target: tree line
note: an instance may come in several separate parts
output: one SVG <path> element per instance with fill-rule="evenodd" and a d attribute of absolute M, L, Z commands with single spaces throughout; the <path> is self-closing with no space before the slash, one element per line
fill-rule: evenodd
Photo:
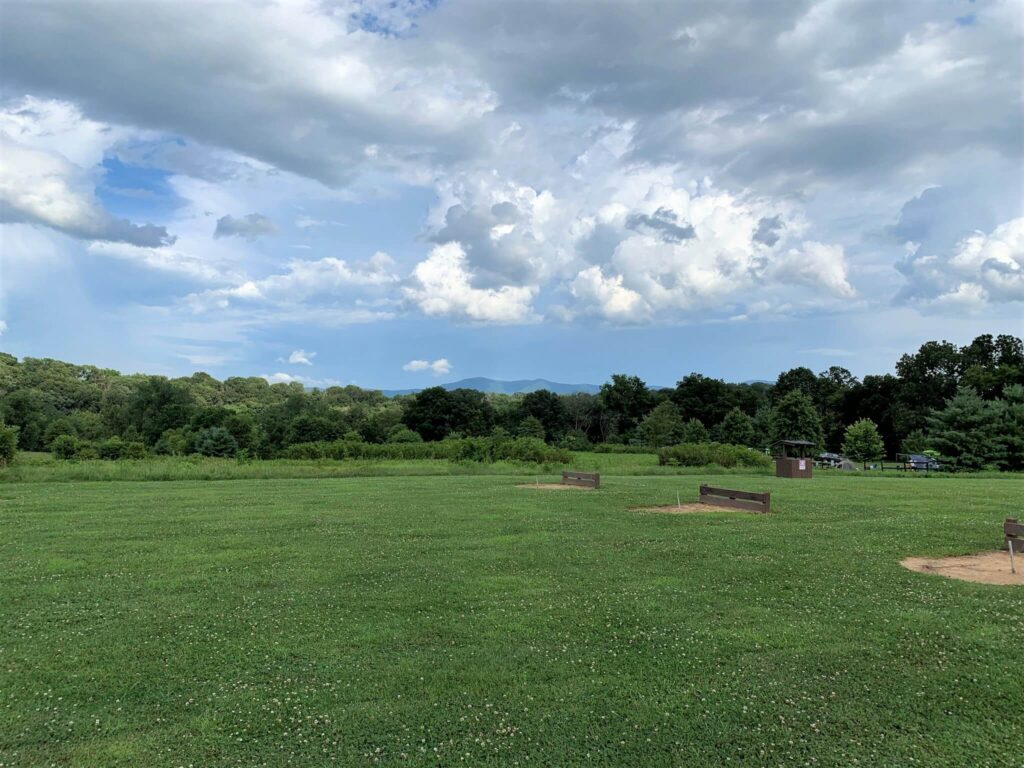
<path fill-rule="evenodd" d="M 773 383 L 731 383 L 695 372 L 681 378 L 674 388 L 651 389 L 640 377 L 617 373 L 594 394 L 561 395 L 545 390 L 518 395 L 486 394 L 475 390 L 432 387 L 413 395 L 390 398 L 378 391 L 349 386 L 307 390 L 299 383 L 271 384 L 259 377 L 233 377 L 220 381 L 203 372 L 180 378 L 134 374 L 53 360 L 0 355 L 0 418 L 21 451 L 49 451 L 70 457 L 116 457 L 151 453 L 275 457 L 296 444 L 337 441 L 387 444 L 499 435 L 536 438 L 561 448 L 618 450 L 713 442 L 763 448 L 779 438 L 808 439 L 820 449 L 840 452 L 850 426 L 867 421 L 874 427 L 885 455 L 933 450 L 958 467 L 1024 469 L 1024 346 L 1018 337 L 983 335 L 964 346 L 932 340 L 900 358 L 893 373 L 856 377 L 839 365 L 817 373 L 803 366 L 783 371 Z"/>

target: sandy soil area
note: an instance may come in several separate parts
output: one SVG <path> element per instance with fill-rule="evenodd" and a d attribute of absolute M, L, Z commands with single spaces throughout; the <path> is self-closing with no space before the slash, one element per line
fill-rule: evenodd
<path fill-rule="evenodd" d="M 743 512 L 743 510 L 736 510 L 697 503 L 687 503 L 679 505 L 674 504 L 658 506 L 631 507 L 629 511 L 675 514 L 689 514 L 705 512 L 724 511 L 728 511 Z"/>
<path fill-rule="evenodd" d="M 567 485 L 552 483 L 544 483 L 540 484 L 534 483 L 528 484 L 520 484 L 516 487 L 523 488 L 545 490 L 563 490 L 586 491 L 591 491 L 595 489 L 583 486 Z"/>
<path fill-rule="evenodd" d="M 1009 554 L 1006 550 L 995 550 L 966 556 L 934 558 L 908 557 L 900 562 L 903 567 L 919 572 L 939 575 L 972 582 L 1000 585 L 1015 585 L 1024 586 L 1024 555 L 1015 552 L 1016 574 L 1011 574 Z"/>

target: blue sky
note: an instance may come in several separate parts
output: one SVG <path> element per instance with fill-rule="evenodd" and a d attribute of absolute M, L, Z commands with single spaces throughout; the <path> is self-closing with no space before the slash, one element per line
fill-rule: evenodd
<path fill-rule="evenodd" d="M 0 349 L 21 356 L 45 356 L 155 374 L 265 375 L 272 380 L 400 388 L 472 376 L 600 382 L 613 372 L 635 372 L 655 384 L 670 384 L 693 370 L 734 380 L 769 378 L 790 367 L 844 365 L 857 374 L 889 371 L 900 354 L 932 338 L 965 343 L 980 332 L 1024 334 L 1024 141 L 1020 4 L 996 0 L 878 3 L 862 0 L 668 5 L 536 2 L 527 15 L 516 2 L 302 1 L 284 3 L 22 3 L 5 6 L 0 57 Z"/>

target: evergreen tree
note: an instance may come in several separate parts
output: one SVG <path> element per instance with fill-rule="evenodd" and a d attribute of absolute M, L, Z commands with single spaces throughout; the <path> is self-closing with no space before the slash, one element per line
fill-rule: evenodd
<path fill-rule="evenodd" d="M 1010 471 L 1019 471 L 1024 470 L 1024 386 L 1018 384 L 1005 387 L 1003 391 L 1003 398 L 998 429 L 998 438 L 1001 468 Z"/>
<path fill-rule="evenodd" d="M 238 450 L 237 443 L 228 430 L 222 427 L 212 427 L 196 432 L 193 445 L 196 452 L 206 456 L 229 457 L 235 456 Z"/>
<path fill-rule="evenodd" d="M 929 417 L 929 431 L 933 445 L 943 459 L 954 468 L 966 470 L 979 470 L 996 462 L 1000 457 L 1000 446 L 997 435 L 1002 408 L 981 398 L 972 387 L 966 386 L 960 388 L 947 402 L 945 408 Z"/>
<path fill-rule="evenodd" d="M 842 453 L 851 459 L 864 463 L 881 458 L 884 453 L 884 444 L 875 423 L 869 419 L 860 419 L 845 430 L 842 446 Z"/>
<path fill-rule="evenodd" d="M 901 452 L 909 454 L 916 454 L 923 455 L 927 451 L 931 449 L 931 442 L 924 430 L 916 429 L 906 436 L 901 443 Z"/>
<path fill-rule="evenodd" d="M 718 442 L 751 447 L 755 446 L 755 431 L 753 419 L 735 406 L 715 428 L 715 437 Z"/>

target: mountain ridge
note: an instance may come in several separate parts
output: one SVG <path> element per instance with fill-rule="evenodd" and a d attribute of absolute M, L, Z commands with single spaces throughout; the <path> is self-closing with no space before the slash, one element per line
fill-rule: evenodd
<path fill-rule="evenodd" d="M 601 386 L 592 384 L 571 384 L 556 382 L 541 378 L 534 379 L 504 380 L 493 379 L 486 377 L 471 377 L 465 379 L 433 385 L 443 387 L 448 390 L 461 388 L 472 389 L 487 393 L 508 394 L 526 393 L 543 389 L 549 390 L 559 394 L 572 394 L 582 392 L 596 395 Z M 385 395 L 390 396 L 415 394 L 426 387 L 408 389 L 380 390 Z"/>
<path fill-rule="evenodd" d="M 600 390 L 600 385 L 585 383 L 573 384 L 557 382 L 541 378 L 534 379 L 502 380 L 485 377 L 471 377 L 451 382 L 436 384 L 430 386 L 440 386 L 448 390 L 463 388 L 489 393 L 504 394 L 520 394 L 545 389 L 560 394 L 573 394 L 578 393 L 597 394 Z M 381 393 L 389 397 L 416 394 L 427 387 L 403 389 L 381 389 Z M 749 385 L 756 384 L 771 384 L 771 381 L 752 379 L 740 383 Z M 673 389 L 673 386 L 648 385 L 650 390 Z"/>

